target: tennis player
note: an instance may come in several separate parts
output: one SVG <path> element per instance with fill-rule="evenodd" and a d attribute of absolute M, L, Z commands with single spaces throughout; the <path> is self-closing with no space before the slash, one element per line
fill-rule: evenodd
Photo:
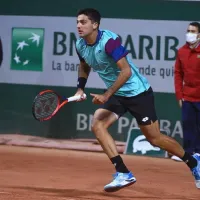
<path fill-rule="evenodd" d="M 96 71 L 107 87 L 107 90 L 102 94 L 90 94 L 93 98 L 92 103 L 101 105 L 94 114 L 92 125 L 92 130 L 110 160 L 115 167 L 116 172 L 112 181 L 108 184 L 104 186 L 104 190 L 108 192 L 113 192 L 130 185 L 136 182 L 136 179 L 132 172 L 127 168 L 118 152 L 114 141 L 107 129 L 127 111 L 131 113 L 136 119 L 141 130 L 151 144 L 169 152 L 170 153 L 179 157 L 185 162 L 191 171 L 195 179 L 196 187 L 200 189 L 200 155 L 198 154 L 190 155 L 172 138 L 160 133 L 160 130 L 156 114 L 154 103 L 154 96 L 152 88 L 145 77 L 140 74 L 137 68 L 129 57 L 127 50 L 123 47 L 117 34 L 114 33 L 108 30 L 100 30 L 99 28 L 101 17 L 100 13 L 96 10 L 91 8 L 87 8 L 79 11 L 77 15 L 77 27 L 80 38 L 76 43 L 76 48 L 80 61 L 80 65 L 78 73 L 78 89 L 75 95 L 83 95 L 85 86 L 91 69 L 92 67 Z"/>

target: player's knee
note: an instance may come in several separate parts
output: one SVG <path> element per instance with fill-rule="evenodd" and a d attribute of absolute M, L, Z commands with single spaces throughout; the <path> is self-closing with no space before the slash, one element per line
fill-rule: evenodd
<path fill-rule="evenodd" d="M 94 133 L 97 140 L 101 140 L 101 139 L 103 135 L 103 131 L 102 130 L 104 127 L 102 122 L 100 121 L 94 121 L 96 122 L 92 123 L 91 128 L 92 132 Z"/>
<path fill-rule="evenodd" d="M 103 127 L 104 127 L 102 122 L 99 120 L 93 120 L 91 127 L 92 132 L 96 133 L 95 134 L 99 133 L 102 128 Z"/>

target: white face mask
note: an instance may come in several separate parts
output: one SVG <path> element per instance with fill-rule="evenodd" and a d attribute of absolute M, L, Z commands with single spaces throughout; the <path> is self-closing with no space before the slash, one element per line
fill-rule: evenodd
<path fill-rule="evenodd" d="M 193 33 L 189 32 L 190 33 L 186 33 L 186 42 L 190 43 L 191 44 L 195 44 L 193 43 L 197 42 L 198 39 L 197 38 L 198 34 L 197 33 Z"/>

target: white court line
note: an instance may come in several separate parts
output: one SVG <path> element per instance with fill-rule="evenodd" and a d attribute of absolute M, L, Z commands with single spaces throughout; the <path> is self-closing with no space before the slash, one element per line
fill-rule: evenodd
<path fill-rule="evenodd" d="M 12 194 L 9 192 L 1 192 L 0 190 L 0 194 Z"/>

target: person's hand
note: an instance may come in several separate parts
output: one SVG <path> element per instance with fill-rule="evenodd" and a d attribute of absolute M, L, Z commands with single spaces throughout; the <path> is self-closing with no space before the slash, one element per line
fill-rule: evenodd
<path fill-rule="evenodd" d="M 81 97 L 82 98 L 76 101 L 78 102 L 83 101 L 87 98 L 82 95 L 84 95 L 84 91 L 83 90 L 79 88 L 75 94 L 74 96 L 76 96 L 80 95 Z"/>
<path fill-rule="evenodd" d="M 104 104 L 107 100 L 108 102 L 109 97 L 107 95 L 103 94 L 95 94 L 91 93 L 90 95 L 93 97 L 92 102 L 95 104 Z"/>
<path fill-rule="evenodd" d="M 181 98 L 178 102 L 180 107 L 181 109 L 182 107 L 182 100 Z"/>

